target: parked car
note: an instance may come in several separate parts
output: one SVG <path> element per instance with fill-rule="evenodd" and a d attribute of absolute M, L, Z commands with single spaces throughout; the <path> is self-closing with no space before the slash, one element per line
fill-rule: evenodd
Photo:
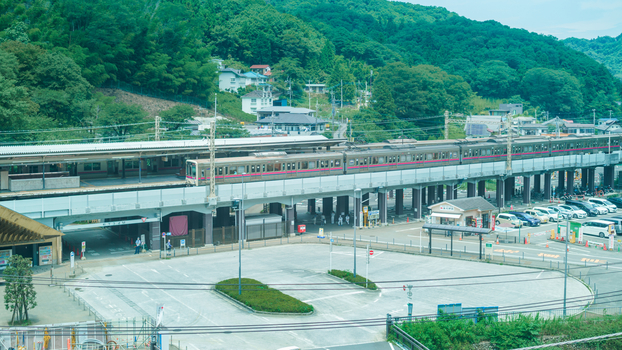
<path fill-rule="evenodd" d="M 601 205 L 607 208 L 609 213 L 612 213 L 617 212 L 617 206 L 609 201 L 605 199 L 601 198 L 589 198 L 587 201 L 596 205 Z"/>
<path fill-rule="evenodd" d="M 540 220 L 528 214 L 523 212 L 518 212 L 512 211 L 508 213 L 515 215 L 519 220 L 520 220 L 524 223 L 525 223 L 529 226 L 535 227 L 540 225 Z"/>
<path fill-rule="evenodd" d="M 605 221 L 613 223 L 615 229 L 616 235 L 622 235 L 622 218 L 603 218 L 602 221 Z"/>
<path fill-rule="evenodd" d="M 571 211 L 566 209 L 559 206 L 548 206 L 547 209 L 551 210 L 557 213 L 560 220 L 572 218 L 574 216 L 573 215 Z"/>
<path fill-rule="evenodd" d="M 607 199 L 607 200 L 618 207 L 618 208 L 622 208 L 622 198 L 620 197 L 611 197 Z"/>
<path fill-rule="evenodd" d="M 524 212 L 534 217 L 539 220 L 540 220 L 540 222 L 544 224 L 549 222 L 550 218 L 547 214 L 541 211 L 533 209 L 525 209 Z"/>
<path fill-rule="evenodd" d="M 602 215 L 610 213 L 609 208 L 602 204 L 597 203 L 593 203 L 589 202 L 597 209 L 599 215 Z"/>
<path fill-rule="evenodd" d="M 522 227 L 522 222 L 514 215 L 506 213 L 499 213 L 495 219 L 495 223 L 496 225 L 500 225 L 504 223 L 508 223 L 512 225 L 514 226 L 512 227 Z"/>
<path fill-rule="evenodd" d="M 558 205 L 557 207 L 561 208 L 568 211 L 572 214 L 572 218 L 585 218 L 588 216 L 587 212 L 586 212 L 579 208 L 573 205 L 569 205 L 563 204 L 565 205 Z"/>
<path fill-rule="evenodd" d="M 584 211 L 589 215 L 587 216 L 596 217 L 599 213 L 599 212 L 593 204 L 586 202 L 575 200 L 567 200 L 566 199 L 565 204 L 574 206 Z"/>
<path fill-rule="evenodd" d="M 560 216 L 558 212 L 549 208 L 541 207 L 534 207 L 533 209 L 549 216 L 549 221 L 553 221 L 557 222 L 560 220 Z"/>
<path fill-rule="evenodd" d="M 614 224 L 610 222 L 601 220 L 593 220 L 582 223 L 583 234 L 586 235 L 598 236 L 599 237 L 604 238 L 609 236 L 609 226 Z"/>

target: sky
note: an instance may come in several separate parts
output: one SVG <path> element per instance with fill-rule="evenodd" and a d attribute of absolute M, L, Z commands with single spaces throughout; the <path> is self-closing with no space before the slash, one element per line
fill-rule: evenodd
<path fill-rule="evenodd" d="M 443 7 L 462 16 L 478 21 L 493 20 L 514 28 L 521 28 L 541 34 L 554 36 L 560 39 L 571 37 L 591 39 L 601 36 L 609 36 L 616 37 L 622 34 L 622 0 L 466 0 L 401 0 L 403 1 L 428 6 L 438 6 Z"/>

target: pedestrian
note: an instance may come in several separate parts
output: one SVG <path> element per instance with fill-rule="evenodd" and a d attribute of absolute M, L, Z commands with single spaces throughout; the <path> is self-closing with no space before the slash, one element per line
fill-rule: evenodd
<path fill-rule="evenodd" d="M 346 224 L 349 225 L 349 221 L 350 219 L 349 215 L 350 214 L 346 215 Z"/>
<path fill-rule="evenodd" d="M 343 217 L 340 215 L 338 219 L 338 226 L 342 226 L 343 222 Z"/>
<path fill-rule="evenodd" d="M 313 218 L 313 224 L 315 227 L 316 223 L 317 215 L 314 215 Z"/>
<path fill-rule="evenodd" d="M 140 251 L 140 247 L 142 243 L 140 239 L 141 238 L 137 238 L 135 242 L 136 247 L 135 250 L 135 256 L 137 253 L 138 255 Z"/>
<path fill-rule="evenodd" d="M 333 212 L 331 212 L 331 224 L 334 224 L 335 222 L 335 213 Z"/>
<path fill-rule="evenodd" d="M 171 245 L 170 239 L 169 239 L 166 246 L 167 254 L 167 256 L 170 256 L 170 252 L 172 247 L 172 243 Z"/>
<path fill-rule="evenodd" d="M 326 225 L 326 219 L 325 215 L 322 214 L 321 217 L 321 225 Z"/>

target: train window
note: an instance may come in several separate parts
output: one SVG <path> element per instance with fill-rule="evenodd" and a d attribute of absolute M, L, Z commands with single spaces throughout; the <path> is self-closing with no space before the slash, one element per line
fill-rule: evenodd
<path fill-rule="evenodd" d="M 273 170 L 274 169 L 273 164 L 267 164 L 267 172 L 272 172 Z"/>
<path fill-rule="evenodd" d="M 406 161 L 410 162 L 412 160 L 412 156 L 410 154 L 406 156 Z"/>
<path fill-rule="evenodd" d="M 262 166 L 262 173 L 265 173 L 266 171 L 266 166 L 264 163 Z"/>
<path fill-rule="evenodd" d="M 315 169 L 316 167 L 316 162 L 312 161 L 308 162 L 308 168 L 311 169 Z"/>
<path fill-rule="evenodd" d="M 227 175 L 228 173 L 228 167 L 224 167 L 224 174 Z"/>
<path fill-rule="evenodd" d="M 445 152 L 442 152 L 441 155 L 441 159 L 445 159 Z"/>
<path fill-rule="evenodd" d="M 298 162 L 298 167 L 296 168 L 301 169 L 301 162 Z"/>
<path fill-rule="evenodd" d="M 384 157 L 378 157 L 377 159 L 377 163 L 380 164 L 384 164 Z"/>
<path fill-rule="evenodd" d="M 426 154 L 426 160 L 431 160 L 433 159 L 433 155 L 431 154 Z"/>
<path fill-rule="evenodd" d="M 291 170 L 291 163 L 287 163 L 286 166 L 288 171 Z"/>
<path fill-rule="evenodd" d="M 436 160 L 440 159 L 439 158 L 439 153 L 434 153 L 433 155 L 433 159 Z"/>
<path fill-rule="evenodd" d="M 218 169 L 218 175 L 222 175 L 223 169 L 224 168 L 220 167 Z"/>
<path fill-rule="evenodd" d="M 365 165 L 369 164 L 368 163 L 368 158 L 367 157 L 363 159 L 364 166 Z"/>
<path fill-rule="evenodd" d="M 338 167 L 340 166 L 340 161 L 338 160 L 335 161 L 335 166 Z"/>
<path fill-rule="evenodd" d="M 309 162 L 304 161 L 302 162 L 301 163 L 301 169 L 308 169 L 309 167 Z"/>
<path fill-rule="evenodd" d="M 274 170 L 277 171 L 281 171 L 282 169 L 282 164 L 280 163 L 275 163 L 274 166 Z"/>
<path fill-rule="evenodd" d="M 333 168 L 334 166 L 334 162 L 332 159 L 330 162 L 330 168 Z"/>
<path fill-rule="evenodd" d="M 251 168 L 251 173 L 254 174 L 255 172 L 255 165 L 252 165 Z"/>
<path fill-rule="evenodd" d="M 201 178 L 205 178 L 205 172 L 203 169 L 201 172 Z"/>
<path fill-rule="evenodd" d="M 358 165 L 359 163 L 358 157 L 357 159 L 350 159 L 349 164 L 350 166 L 354 165 Z"/>

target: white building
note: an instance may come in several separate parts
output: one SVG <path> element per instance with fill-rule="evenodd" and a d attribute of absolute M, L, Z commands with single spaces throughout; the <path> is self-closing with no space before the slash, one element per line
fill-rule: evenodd
<path fill-rule="evenodd" d="M 230 68 L 220 69 L 219 76 L 219 90 L 222 91 L 236 92 L 240 88 L 244 88 L 247 84 L 247 77 L 239 70 Z"/>
<path fill-rule="evenodd" d="M 299 108 L 287 106 L 270 106 L 257 110 L 257 119 L 258 121 L 267 117 L 275 116 L 279 116 L 281 114 L 292 114 L 305 115 L 309 116 L 314 117 L 316 111 L 311 109 L 303 108 Z"/>
<path fill-rule="evenodd" d="M 241 97 L 242 103 L 242 110 L 246 113 L 257 115 L 257 110 L 260 109 L 272 106 L 273 104 L 273 100 L 277 98 L 281 94 L 278 92 L 272 92 L 273 87 L 268 84 L 259 84 L 260 89 L 251 92 Z"/>

